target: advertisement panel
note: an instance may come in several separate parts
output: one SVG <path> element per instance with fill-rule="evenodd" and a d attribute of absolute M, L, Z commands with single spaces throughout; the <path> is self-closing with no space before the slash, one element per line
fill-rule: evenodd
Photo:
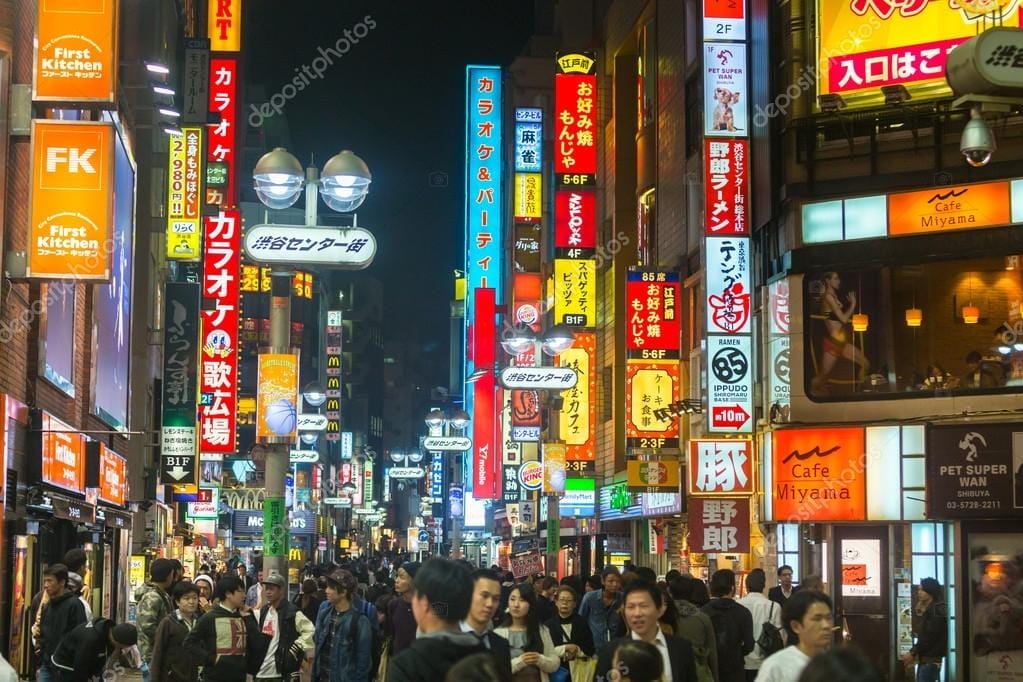
<path fill-rule="evenodd" d="M 521 108 L 515 108 L 515 148 L 514 171 L 518 173 L 541 173 L 543 166 L 543 113 L 541 108 Z"/>
<path fill-rule="evenodd" d="M 72 282 L 56 282 L 42 285 L 40 298 L 46 303 L 45 312 L 42 321 L 40 348 L 40 363 L 43 375 L 47 380 L 71 398 L 75 397 L 76 392 L 74 383 L 75 337 L 76 285 Z"/>
<path fill-rule="evenodd" d="M 1023 518 L 1023 424 L 974 423 L 957 425 L 928 425 L 927 430 L 926 460 L 927 476 L 927 519 L 993 518 Z"/>
<path fill-rule="evenodd" d="M 487 373 L 471 385 L 474 395 L 474 409 L 472 423 L 473 428 L 472 493 L 474 498 L 478 500 L 498 498 L 498 484 L 495 469 L 501 459 L 496 440 L 496 382 L 493 373 Z"/>
<path fill-rule="evenodd" d="M 512 441 L 521 442 L 539 442 L 541 429 L 541 408 L 539 391 L 533 390 L 518 389 L 509 391 L 511 428 L 510 429 L 510 437 Z"/>
<path fill-rule="evenodd" d="M 198 490 L 196 501 L 187 503 L 187 508 L 186 515 L 193 519 L 211 519 L 216 520 L 218 517 L 220 502 L 220 489 L 216 487 L 200 487 Z"/>
<path fill-rule="evenodd" d="M 813 521 L 863 521 L 866 515 L 865 471 L 866 467 L 865 436 L 863 428 L 822 428 L 818 429 L 790 429 L 774 431 L 772 435 L 772 480 L 773 520 L 789 523 Z"/>
<path fill-rule="evenodd" d="M 596 335 L 591 332 L 581 332 L 576 334 L 575 345 L 555 359 L 557 366 L 573 368 L 577 375 L 577 384 L 570 389 L 560 392 L 564 402 L 560 412 L 559 437 L 567 446 L 567 461 L 581 461 L 593 463 L 595 459 L 594 434 L 596 423 Z M 573 468 L 575 472 L 581 469 Z"/>
<path fill-rule="evenodd" d="M 707 335 L 707 380 L 708 384 L 707 401 L 710 416 L 708 430 L 714 432 L 739 433 L 751 433 L 753 426 L 753 395 L 754 381 L 751 337 L 747 335 L 733 336 Z"/>
<path fill-rule="evenodd" d="M 704 139 L 705 174 L 704 178 L 705 196 L 705 231 L 707 235 L 748 235 L 750 184 L 748 160 L 748 141 L 744 139 L 730 139 L 726 140 Z"/>
<path fill-rule="evenodd" d="M 513 212 L 516 221 L 532 221 L 541 219 L 543 207 L 542 184 L 543 177 L 541 173 L 514 173 Z"/>
<path fill-rule="evenodd" d="M 596 321 L 596 261 L 590 259 L 584 260 L 554 259 L 554 312 L 555 324 L 564 324 L 574 327 L 590 328 L 594 326 Z"/>
<path fill-rule="evenodd" d="M 688 510 L 690 551 L 702 553 L 726 553 L 742 554 L 750 552 L 750 505 L 749 498 L 692 498 L 688 499 Z"/>
<path fill-rule="evenodd" d="M 573 259 L 592 258 L 595 252 L 597 240 L 597 218 L 596 195 L 592 189 L 567 189 L 555 191 L 554 245 L 556 257 Z"/>
<path fill-rule="evenodd" d="M 592 184 L 597 168 L 596 140 L 598 131 L 597 116 L 597 87 L 596 62 L 592 54 L 572 53 L 557 56 L 554 101 L 555 112 L 554 147 L 554 172 L 559 175 L 588 176 L 579 184 Z M 564 178 L 559 178 L 559 184 L 567 184 Z"/>
<path fill-rule="evenodd" d="M 299 358 L 297 354 L 259 354 L 258 359 L 258 372 L 256 402 L 256 437 L 259 442 L 274 443 L 293 443 L 297 437 L 297 419 L 299 400 L 298 374 Z"/>
<path fill-rule="evenodd" d="M 565 482 L 565 490 L 560 502 L 560 510 L 562 515 L 566 517 L 595 517 L 596 499 L 596 483 L 595 479 L 568 477 Z"/>
<path fill-rule="evenodd" d="M 680 399 L 681 376 L 679 362 L 651 362 L 628 359 L 626 373 L 626 441 L 629 448 L 658 450 L 663 449 L 679 449 L 679 420 L 671 418 L 661 420 L 654 415 L 655 411 L 666 408 Z"/>
<path fill-rule="evenodd" d="M 680 463 L 676 460 L 652 460 L 642 461 L 631 459 L 627 463 L 627 483 L 628 491 L 637 493 L 650 492 L 678 492 L 680 484 Z"/>
<path fill-rule="evenodd" d="M 678 359 L 681 342 L 681 283 L 679 273 L 647 270 L 631 270 L 627 273 L 626 298 L 629 321 L 627 332 L 627 358 L 667 359 Z M 665 353 L 652 355 L 643 351 L 665 351 Z"/>
<path fill-rule="evenodd" d="M 208 100 L 210 73 L 210 41 L 206 38 L 185 38 L 182 98 L 183 103 L 182 112 L 182 122 L 186 124 L 200 123 L 204 125 L 207 121 Z"/>
<path fill-rule="evenodd" d="M 116 453 L 105 445 L 99 442 L 99 474 L 98 499 L 108 504 L 121 507 L 126 506 L 128 487 L 126 458 Z"/>
<path fill-rule="evenodd" d="M 790 357 L 790 340 L 788 336 L 790 327 L 789 296 L 789 285 L 787 280 L 782 279 L 769 284 L 767 288 L 767 302 L 768 314 L 767 319 L 768 341 L 766 345 L 766 359 L 768 376 L 766 401 L 769 405 L 769 417 L 772 422 L 788 422 L 791 416 Z"/>
<path fill-rule="evenodd" d="M 690 440 L 689 458 L 687 467 L 688 491 L 691 495 L 721 495 L 754 494 L 754 482 L 752 441 L 745 439 L 721 439 L 717 440 L 703 439 L 697 440 Z"/>
<path fill-rule="evenodd" d="M 197 261 L 201 255 L 201 211 L 203 199 L 201 155 L 203 151 L 203 129 L 199 127 L 183 127 L 181 135 L 169 135 L 167 211 L 167 258 L 172 260 Z"/>
<path fill-rule="evenodd" d="M 208 19 L 207 34 L 210 38 L 211 50 L 215 52 L 239 52 L 241 48 L 242 0 L 216 0 L 208 3 Z"/>
<path fill-rule="evenodd" d="M 542 448 L 543 468 L 543 482 L 542 493 L 547 494 L 561 494 L 565 491 L 567 447 L 560 443 L 544 443 Z"/>
<path fill-rule="evenodd" d="M 220 116 L 220 123 L 209 127 L 207 146 L 206 202 L 225 208 L 235 207 L 236 198 L 236 176 L 238 115 L 238 59 L 226 57 L 215 57 L 210 60 L 209 110 Z M 241 0 L 230 0 L 237 3 Z"/>
<path fill-rule="evenodd" d="M 46 102 L 65 102 L 114 105 L 117 80 L 118 62 L 117 28 L 118 0 L 46 0 L 38 3 L 37 26 L 35 41 L 32 100 Z"/>
<path fill-rule="evenodd" d="M 705 42 L 703 61 L 704 65 L 705 111 L 705 136 L 724 137 L 745 136 L 749 135 L 748 114 L 749 92 L 746 81 L 747 67 L 746 45 L 742 43 L 727 43 Z"/>
<path fill-rule="evenodd" d="M 341 430 L 340 414 L 343 332 L 343 311 L 337 310 L 327 310 L 326 335 L 324 350 L 324 365 L 326 377 L 325 395 L 327 399 L 325 406 L 325 416 L 327 420 L 327 425 L 325 431 L 325 439 L 329 442 L 337 442 L 344 441 Z M 344 460 L 346 450 L 342 446 L 342 457 Z M 350 454 L 351 442 L 347 450 Z"/>
<path fill-rule="evenodd" d="M 707 237 L 705 241 L 707 269 L 706 279 L 707 309 L 707 333 L 746 334 L 751 333 L 752 303 L 750 277 L 750 239 L 742 237 Z"/>
<path fill-rule="evenodd" d="M 839 2 L 818 0 L 816 4 L 817 48 L 816 95 L 839 93 L 849 108 L 863 108 L 882 105 L 886 102 L 881 87 L 901 84 L 905 86 L 913 100 L 952 96 L 945 80 L 945 66 L 948 53 L 957 45 L 973 37 L 983 29 L 995 25 L 1020 26 L 1020 8 L 1017 0 L 989 3 L 963 2 L 894 2 L 883 0 L 843 0 Z"/>
<path fill-rule="evenodd" d="M 86 465 L 85 436 L 63 422 L 43 412 L 42 417 L 42 481 L 47 484 L 81 494 L 85 492 Z"/>
<path fill-rule="evenodd" d="M 93 122 L 33 120 L 31 130 L 31 170 L 29 236 L 26 273 L 27 277 L 107 281 L 110 277 L 110 241 L 114 202 L 114 147 L 116 134 L 113 124 L 106 122 Z"/>
<path fill-rule="evenodd" d="M 202 325 L 200 363 L 199 440 L 201 452 L 234 452 L 236 412 L 239 280 L 240 244 L 241 221 L 239 212 L 231 210 L 205 219 L 204 240 L 204 264 L 202 296 L 215 302 L 212 309 L 202 311 Z"/>

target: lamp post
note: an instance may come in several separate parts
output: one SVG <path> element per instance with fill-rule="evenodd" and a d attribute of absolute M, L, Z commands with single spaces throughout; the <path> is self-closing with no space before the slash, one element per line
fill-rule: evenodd
<path fill-rule="evenodd" d="M 368 193 L 371 175 L 365 163 L 350 151 L 343 151 L 328 160 L 321 175 L 314 167 L 303 170 L 298 160 L 283 148 L 279 147 L 261 157 L 253 171 L 254 188 L 260 201 L 269 208 L 280 210 L 294 205 L 304 190 L 306 196 L 305 213 L 306 227 L 317 227 L 318 199 L 321 195 L 329 208 L 340 212 L 350 212 L 358 208 Z M 271 266 L 270 353 L 290 353 L 291 295 L 291 267 Z M 275 443 L 267 458 L 264 506 L 264 520 L 270 515 L 274 505 L 283 504 L 285 493 L 285 477 L 290 461 L 290 443 Z M 287 549 L 285 541 L 282 545 L 275 543 L 272 551 L 264 554 L 264 569 L 268 574 L 274 570 L 285 576 L 287 565 Z M 289 525 L 285 517 L 282 528 L 273 527 L 268 531 L 280 534 L 286 539 L 290 534 Z M 316 399 L 320 395 L 313 391 L 309 397 Z"/>
<path fill-rule="evenodd" d="M 511 333 L 505 334 L 501 341 L 502 347 L 509 356 L 515 357 L 531 349 L 535 350 L 537 343 L 545 355 L 554 358 L 571 348 L 575 341 L 575 333 L 565 324 L 557 324 L 548 328 L 539 337 L 529 326 L 519 325 L 514 327 Z M 557 569 L 558 554 L 560 549 L 560 495 L 552 492 L 548 497 L 547 530 L 547 558 L 546 569 L 549 574 Z M 560 443 L 560 414 L 562 401 L 559 390 L 548 391 L 547 406 L 549 410 L 548 429 L 548 442 Z"/>
<path fill-rule="evenodd" d="M 462 437 L 470 423 L 470 418 L 467 412 L 461 409 L 457 409 L 448 414 L 439 409 L 434 409 L 424 418 L 430 436 L 448 436 L 452 430 Z M 457 559 L 461 553 L 462 516 L 451 516 L 451 557 Z M 454 473 L 451 486 L 462 486 L 463 450 L 456 450 L 454 454 Z M 443 504 L 449 504 L 446 499 Z"/>

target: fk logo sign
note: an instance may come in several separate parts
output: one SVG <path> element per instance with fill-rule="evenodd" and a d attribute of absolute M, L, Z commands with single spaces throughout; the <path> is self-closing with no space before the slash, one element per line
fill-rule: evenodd
<path fill-rule="evenodd" d="M 75 147 L 48 147 L 46 155 L 46 173 L 57 173 L 59 165 L 66 164 L 68 173 L 75 174 L 79 173 L 96 174 L 96 169 L 92 164 L 91 157 L 97 152 L 95 148 L 82 149 Z"/>

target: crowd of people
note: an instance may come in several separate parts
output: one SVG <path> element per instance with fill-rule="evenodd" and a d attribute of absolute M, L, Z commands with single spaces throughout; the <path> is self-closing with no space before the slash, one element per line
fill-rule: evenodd
<path fill-rule="evenodd" d="M 755 568 L 745 576 L 746 595 L 738 600 L 735 572 L 716 570 L 708 582 L 671 570 L 661 581 L 649 567 L 608 568 L 590 578 L 540 576 L 519 580 L 495 567 L 479 570 L 467 562 L 433 558 L 421 564 L 399 558 L 305 567 L 300 590 L 289 599 L 287 578 L 275 572 L 264 573 L 258 559 L 250 567 L 236 554 L 230 562 L 186 580 L 180 561 L 157 558 L 150 563 L 147 582 L 136 592 L 136 624 L 115 624 L 104 618 L 87 618 L 66 564 L 50 565 L 33 612 L 38 681 L 82 682 L 111 669 L 134 673 L 146 681 L 271 682 L 286 680 L 321 682 L 589 682 L 593 681 L 654 682 L 831 682 L 880 680 L 870 663 L 848 646 L 832 648 L 835 632 L 831 600 L 812 586 L 793 586 L 790 566 L 779 568 L 780 584 L 767 591 L 765 571 Z M 931 680 L 943 655 L 941 586 L 929 579 L 923 586 L 928 600 L 922 639 L 903 661 L 918 664 L 918 680 Z M 64 561 L 78 561 L 73 549 Z"/>

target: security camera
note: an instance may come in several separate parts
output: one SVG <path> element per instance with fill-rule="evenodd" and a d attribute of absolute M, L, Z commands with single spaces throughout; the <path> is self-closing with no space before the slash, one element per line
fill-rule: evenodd
<path fill-rule="evenodd" d="M 971 116 L 962 133 L 960 146 L 960 150 L 968 164 L 974 167 L 981 167 L 988 164 L 997 148 L 993 132 L 983 117 L 978 108 L 974 107 L 971 111 Z"/>

